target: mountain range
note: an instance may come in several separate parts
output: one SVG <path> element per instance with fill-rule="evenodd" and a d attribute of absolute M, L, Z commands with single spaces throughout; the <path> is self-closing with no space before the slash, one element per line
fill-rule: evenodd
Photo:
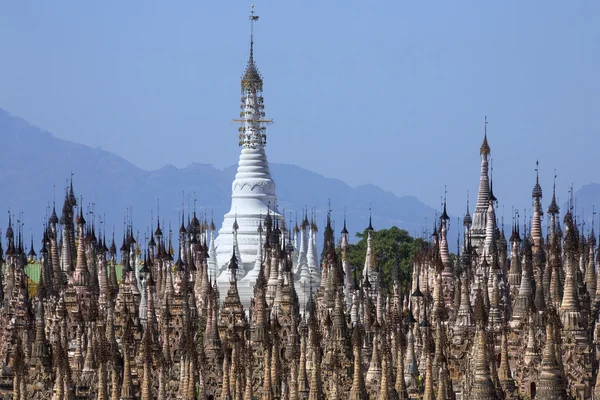
<path fill-rule="evenodd" d="M 97 216 L 105 215 L 105 226 L 109 236 L 114 229 L 120 238 L 125 217 L 130 213 L 136 230 L 140 230 L 140 239 L 148 231 L 152 212 L 155 219 L 159 208 L 161 220 L 171 221 L 174 232 L 178 229 L 182 203 L 186 214 L 195 206 L 198 211 L 213 215 L 218 229 L 230 206 L 231 186 L 236 170 L 236 165 L 221 170 L 199 162 L 180 169 L 171 165 L 152 171 L 146 171 L 109 152 L 64 140 L 0 109 L 0 147 L 2 155 L 0 181 L 0 227 L 6 229 L 8 217 L 7 210 L 25 223 L 23 230 L 27 239 L 32 233 L 36 238 L 36 246 L 55 197 L 57 213 L 60 214 L 66 188 L 72 172 L 76 197 L 81 197 L 84 211 L 93 207 Z M 372 210 L 373 225 L 377 230 L 395 225 L 408 230 L 411 235 L 419 234 L 425 228 L 427 217 L 431 222 L 436 211 L 413 196 L 399 197 L 374 185 L 350 186 L 338 179 L 329 178 L 293 165 L 270 163 L 271 173 L 276 183 L 280 213 L 285 210 L 288 220 L 295 221 L 306 207 L 314 213 L 319 226 L 324 222 L 329 205 L 337 233 L 342 229 L 344 214 L 347 219 L 347 227 L 352 236 L 368 226 L 370 209 Z"/>
<path fill-rule="evenodd" d="M 598 223 L 599 219 L 594 216 L 594 214 L 600 207 L 600 184 L 596 183 L 590 183 L 582 186 L 575 192 L 572 213 L 578 217 L 577 222 L 580 223 L 585 222 L 585 229 L 586 233 L 591 228 L 591 224 L 595 222 L 595 233 L 599 234 Z M 569 202 L 564 202 L 560 210 L 562 215 L 568 211 L 570 207 Z"/>
<path fill-rule="evenodd" d="M 84 210 L 94 208 L 97 216 L 102 216 L 109 236 L 115 230 L 119 239 L 125 219 L 129 214 L 142 239 L 148 231 L 152 213 L 155 219 L 159 209 L 161 220 L 170 221 L 174 231 L 178 230 L 182 208 L 186 214 L 196 206 L 197 211 L 213 217 L 218 230 L 223 216 L 230 208 L 231 184 L 234 178 L 237 166 L 220 169 L 198 162 L 183 168 L 168 165 L 157 170 L 147 171 L 110 152 L 61 139 L 0 108 L 0 211 L 0 229 L 4 230 L 7 225 L 9 211 L 24 223 L 23 230 L 27 239 L 33 233 L 38 247 L 41 233 L 55 197 L 57 210 L 60 214 L 66 188 L 72 173 L 76 196 L 83 198 Z M 368 226 L 370 209 L 375 230 L 395 225 L 407 230 L 414 236 L 419 236 L 425 229 L 431 229 L 436 211 L 413 196 L 399 196 L 371 184 L 352 187 L 340 180 L 326 177 L 294 165 L 270 163 L 271 173 L 276 183 L 280 213 L 286 211 L 287 220 L 294 222 L 306 208 L 315 215 L 318 225 L 324 223 L 329 205 L 336 232 L 340 232 L 345 215 L 351 237 Z M 592 209 L 600 197 L 600 183 L 589 183 L 575 192 L 575 211 L 589 228 L 592 217 Z M 455 243 L 457 231 L 452 218 L 450 226 L 449 243 Z M 565 202 L 560 210 L 563 214 L 569 209 Z"/>

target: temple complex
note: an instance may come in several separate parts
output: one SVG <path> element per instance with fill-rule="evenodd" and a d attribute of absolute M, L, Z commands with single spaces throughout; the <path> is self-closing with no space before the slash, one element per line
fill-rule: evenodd
<path fill-rule="evenodd" d="M 594 230 L 585 233 L 573 209 L 559 210 L 555 184 L 547 209 L 537 174 L 531 176 L 534 217 L 523 225 L 516 214 L 507 234 L 495 215 L 497 204 L 488 167 L 490 152 L 486 121 L 480 153 L 480 177 L 477 201 L 472 217 L 467 203 L 461 243 L 453 254 L 448 243 L 449 218 L 446 201 L 431 235 L 412 254 L 410 277 L 401 279 L 397 264 L 390 272 L 382 270 L 376 232 L 371 222 L 366 230 L 366 248 L 360 265 L 350 265 L 350 235 L 345 224 L 338 234 L 329 216 L 321 228 L 305 210 L 293 227 L 277 208 L 277 200 L 265 153 L 266 140 L 261 78 L 253 61 L 254 42 L 251 38 L 250 58 L 242 80 L 240 143 L 242 150 L 232 190 L 232 205 L 216 238 L 214 224 L 192 213 L 187 224 L 183 215 L 177 238 L 164 233 L 159 221 L 148 221 L 151 234 L 147 243 L 140 243 L 130 222 L 117 237 L 97 228 L 95 216 L 85 213 L 72 182 L 66 190 L 60 216 L 54 207 L 43 229 L 42 243 L 26 244 L 22 224 L 10 216 L 0 244 L 0 399 L 107 399 L 299 400 L 370 399 L 383 400 L 600 399 L 600 277 L 597 271 L 600 255 Z M 544 209 L 549 217 L 547 226 L 541 225 Z M 322 235 L 322 246 L 318 249 L 317 235 Z"/>

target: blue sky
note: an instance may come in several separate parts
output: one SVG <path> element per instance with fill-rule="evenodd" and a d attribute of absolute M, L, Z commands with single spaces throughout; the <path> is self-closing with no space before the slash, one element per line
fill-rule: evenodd
<path fill-rule="evenodd" d="M 494 160 L 494 188 L 508 218 L 510 206 L 529 207 L 536 158 L 540 160 L 541 180 L 548 205 L 554 168 L 558 170 L 558 189 L 563 200 L 569 186 L 599 181 L 597 174 L 600 137 L 597 118 L 600 107 L 600 1 L 509 1 L 403 2 L 317 1 L 295 2 L 266 0 L 254 2 L 260 19 L 255 28 L 256 60 L 265 82 L 265 112 L 276 121 L 267 131 L 269 161 L 294 164 L 354 185 L 372 183 L 401 195 L 413 195 L 436 207 L 447 184 L 450 214 L 463 213 L 467 189 L 475 203 L 484 115 L 489 116 L 488 134 Z M 248 56 L 250 2 L 149 1 L 143 0 L 88 2 L 68 0 L 57 2 L 0 2 L 0 107 L 60 137 L 113 152 L 148 170 L 171 164 L 182 167 L 194 162 L 209 163 L 221 168 L 238 161 L 237 128 L 231 121 L 239 112 L 239 81 Z"/>

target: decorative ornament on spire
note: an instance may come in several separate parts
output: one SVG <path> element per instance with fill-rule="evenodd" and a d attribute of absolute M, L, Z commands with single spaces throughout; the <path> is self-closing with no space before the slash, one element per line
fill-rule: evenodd
<path fill-rule="evenodd" d="M 463 225 L 470 228 L 470 227 L 472 223 L 472 218 L 470 214 L 469 205 L 469 195 L 467 191 L 467 200 L 466 213 L 463 220 Z"/>
<path fill-rule="evenodd" d="M 233 120 L 232 122 L 242 124 L 239 128 L 239 145 L 248 148 L 263 148 L 266 144 L 266 129 L 265 125 L 274 122 L 269 119 L 265 119 L 264 105 L 264 101 L 262 96 L 263 84 L 262 78 L 254 62 L 253 53 L 253 24 L 260 18 L 254 12 L 254 6 L 252 6 L 251 15 L 249 16 L 251 27 L 251 33 L 250 54 L 246 69 L 241 81 L 241 93 L 242 91 L 240 119 Z"/>
<path fill-rule="evenodd" d="M 491 164 L 492 164 L 490 170 L 490 176 L 489 181 L 490 179 L 489 197 L 489 201 L 497 203 L 497 199 L 494 195 L 493 190 L 493 161 L 492 159 Z"/>
<path fill-rule="evenodd" d="M 258 20 L 260 16 L 255 15 L 254 6 L 252 4 L 251 13 L 249 17 L 251 29 L 251 33 L 250 52 L 248 63 L 242 80 L 242 92 L 247 91 L 262 92 L 262 78 L 256 67 L 254 63 L 253 56 L 253 28 L 254 22 Z"/>
<path fill-rule="evenodd" d="M 557 175 L 555 169 L 554 174 L 553 194 L 552 199 L 548 209 L 548 213 L 551 215 L 557 215 L 559 212 L 559 208 L 556 199 L 556 181 Z"/>
<path fill-rule="evenodd" d="M 372 232 L 374 232 L 374 229 L 372 225 L 372 210 L 370 206 L 369 208 L 369 226 L 367 227 L 367 231 Z"/>
<path fill-rule="evenodd" d="M 343 228 L 341 232 L 342 235 L 348 235 L 349 232 L 348 231 L 346 225 L 346 211 L 344 208 L 344 215 Z"/>
<path fill-rule="evenodd" d="M 536 183 L 532 191 L 532 198 L 542 198 L 542 189 L 539 183 L 539 160 L 536 160 L 536 169 L 535 167 L 536 175 Z"/>
<path fill-rule="evenodd" d="M 488 124 L 487 120 L 487 116 L 485 116 L 484 133 L 484 139 L 480 149 L 480 155 L 489 155 L 491 152 L 487 139 L 487 124 Z"/>
<path fill-rule="evenodd" d="M 443 211 L 441 216 L 440 219 L 446 220 L 446 221 L 450 219 L 447 213 L 446 201 L 447 195 L 447 190 L 445 185 L 445 190 L 443 202 Z"/>

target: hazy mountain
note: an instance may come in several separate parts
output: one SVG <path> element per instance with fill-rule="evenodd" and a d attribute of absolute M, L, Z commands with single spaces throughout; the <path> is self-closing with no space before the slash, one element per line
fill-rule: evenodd
<path fill-rule="evenodd" d="M 584 220 L 586 224 L 585 229 L 586 232 L 591 229 L 592 217 L 594 211 L 600 211 L 600 184 L 596 183 L 591 183 L 582 186 L 582 187 L 575 191 L 574 197 L 573 214 L 577 217 L 577 221 L 580 225 Z M 569 209 L 569 202 L 565 202 L 561 206 L 560 212 L 562 217 Z M 598 234 L 598 225 L 596 225 L 595 230 Z M 595 217 L 596 224 L 598 223 L 599 219 Z"/>
<path fill-rule="evenodd" d="M 0 210 L 9 210 L 16 215 L 23 211 L 24 230 L 28 243 L 31 230 L 36 236 L 36 247 L 39 247 L 39 235 L 53 201 L 53 191 L 55 186 L 57 209 L 59 215 L 67 181 L 73 171 L 76 196 L 83 196 L 83 203 L 86 208 L 93 201 L 97 215 L 106 214 L 108 232 L 116 231 L 119 239 L 127 209 L 131 207 L 135 226 L 142 237 L 149 224 L 151 209 L 156 218 L 157 199 L 160 199 L 160 218 L 173 222 L 173 231 L 179 227 L 178 217 L 183 200 L 187 214 L 190 199 L 196 198 L 196 208 L 209 214 L 214 211 L 215 223 L 220 228 L 223 215 L 230 207 L 231 184 L 236 170 L 236 165 L 220 170 L 206 164 L 196 163 L 181 169 L 169 165 L 154 171 L 146 171 L 109 152 L 62 140 L 0 109 L 0 146 L 2 154 L 0 180 Z M 397 225 L 409 230 L 411 234 L 420 233 L 428 217 L 431 222 L 435 211 L 412 196 L 400 197 L 370 184 L 353 188 L 338 179 L 327 178 L 296 166 L 284 164 L 271 164 L 271 172 L 276 182 L 280 211 L 286 210 L 287 219 L 292 212 L 292 219 L 306 207 L 316 212 L 318 223 L 323 224 L 329 200 L 338 233 L 341 229 L 345 209 L 349 231 L 352 235 L 368 226 L 369 206 L 373 211 L 373 224 L 376 229 Z M 5 229 L 7 222 L 7 212 L 0 213 L 0 228 Z"/>

